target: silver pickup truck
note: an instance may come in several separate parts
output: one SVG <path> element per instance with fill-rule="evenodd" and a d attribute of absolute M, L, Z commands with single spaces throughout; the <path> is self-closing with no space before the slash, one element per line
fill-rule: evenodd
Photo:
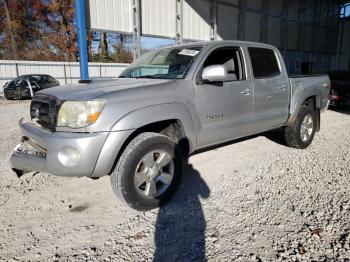
<path fill-rule="evenodd" d="M 328 75 L 308 77 L 289 77 L 281 55 L 275 47 L 259 43 L 232 41 L 212 41 L 210 42 L 198 42 L 165 48 L 144 54 L 123 71 L 118 79 L 107 81 L 93 81 L 89 83 L 56 87 L 41 91 L 34 96 L 30 106 L 31 121 L 26 123 L 21 120 L 19 124 L 23 135 L 20 143 L 11 154 L 10 161 L 11 166 L 18 176 L 28 171 L 44 171 L 55 175 L 98 178 L 105 175 L 110 175 L 113 190 L 118 197 L 135 209 L 144 210 L 155 208 L 169 198 L 175 191 L 179 183 L 187 156 L 199 149 L 247 136 L 282 127 L 287 145 L 299 149 L 307 148 L 312 141 L 314 135 L 320 128 L 320 112 L 327 108 L 330 83 Z"/>

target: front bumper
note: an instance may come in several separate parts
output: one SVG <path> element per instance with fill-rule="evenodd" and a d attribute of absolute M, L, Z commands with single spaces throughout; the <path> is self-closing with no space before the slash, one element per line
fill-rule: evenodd
<path fill-rule="evenodd" d="M 126 139 L 129 132 L 124 131 L 120 132 L 72 133 L 74 132 L 52 132 L 37 126 L 32 123 L 23 123 L 21 119 L 19 125 L 23 136 L 21 141 L 27 141 L 29 144 L 34 146 L 36 150 L 32 151 L 23 150 L 21 145 L 18 145 L 13 151 L 10 157 L 10 164 L 16 173 L 23 173 L 33 171 L 42 171 L 61 176 L 69 176 L 80 177 L 84 176 L 97 177 L 107 175 L 112 167 L 116 158 L 117 153 Z M 113 151 L 117 151 L 114 156 L 111 152 L 105 152 L 104 147 L 108 148 L 112 147 Z M 70 154 L 73 150 L 74 154 Z"/>

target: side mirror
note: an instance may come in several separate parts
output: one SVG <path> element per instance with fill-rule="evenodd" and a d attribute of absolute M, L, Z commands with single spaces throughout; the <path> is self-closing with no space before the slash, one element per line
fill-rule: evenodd
<path fill-rule="evenodd" d="M 207 80 L 209 82 L 217 82 L 222 81 L 225 79 L 226 75 L 226 71 L 224 66 L 222 65 L 212 65 L 205 67 L 202 73 L 202 78 L 203 80 Z"/>
<path fill-rule="evenodd" d="M 222 65 L 218 64 L 216 65 L 212 65 L 205 67 L 202 74 L 202 78 L 204 81 L 213 82 L 221 82 L 237 80 L 236 75 L 232 74 L 228 74 L 225 65 Z"/>

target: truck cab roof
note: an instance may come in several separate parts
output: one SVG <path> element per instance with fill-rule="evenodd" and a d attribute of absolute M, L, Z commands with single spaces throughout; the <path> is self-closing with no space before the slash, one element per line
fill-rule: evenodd
<path fill-rule="evenodd" d="M 179 48 L 189 48 L 195 46 L 207 47 L 211 47 L 219 45 L 226 45 L 224 44 L 230 45 L 245 46 L 264 47 L 262 48 L 277 49 L 274 46 L 262 43 L 248 41 L 232 40 L 215 40 L 213 41 L 201 41 L 186 43 L 178 45 L 174 45 L 174 47 Z M 161 49 L 171 48 L 173 46 L 168 46 L 160 48 Z"/>

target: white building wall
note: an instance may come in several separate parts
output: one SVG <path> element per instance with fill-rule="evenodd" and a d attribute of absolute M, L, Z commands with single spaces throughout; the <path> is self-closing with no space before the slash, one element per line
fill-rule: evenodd
<path fill-rule="evenodd" d="M 142 21 L 141 26 L 142 24 L 142 34 L 147 35 L 151 35 L 167 37 L 175 37 L 176 31 L 175 32 L 176 10 L 176 2 L 172 0 L 141 0 L 141 7 L 142 15 L 141 17 Z"/>
<path fill-rule="evenodd" d="M 210 4 L 208 0 L 201 0 L 200 2 L 197 0 L 186 0 L 183 4 L 183 39 L 210 40 L 210 32 L 211 28 L 209 23 L 210 17 Z"/>
<path fill-rule="evenodd" d="M 93 30 L 111 31 L 124 32 L 132 32 L 132 0 L 88 0 L 86 8 L 87 10 L 87 27 Z"/>

